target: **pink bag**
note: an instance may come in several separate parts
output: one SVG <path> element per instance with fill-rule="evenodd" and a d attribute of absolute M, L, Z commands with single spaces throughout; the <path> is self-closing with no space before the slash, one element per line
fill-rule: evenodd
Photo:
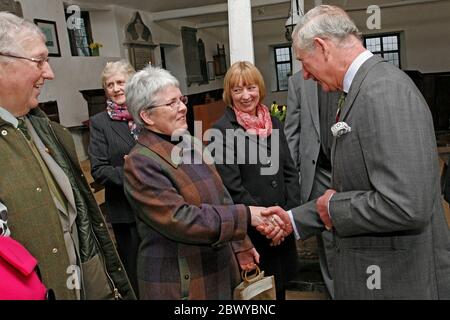
<path fill-rule="evenodd" d="M 46 289 L 35 272 L 37 261 L 22 245 L 10 237 L 0 236 L 0 300 L 44 300 L 46 297 Z"/>

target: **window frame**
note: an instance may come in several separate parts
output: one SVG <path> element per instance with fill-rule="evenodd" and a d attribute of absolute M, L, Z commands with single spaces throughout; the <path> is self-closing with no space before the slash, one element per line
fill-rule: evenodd
<path fill-rule="evenodd" d="M 288 90 L 288 88 L 284 89 L 280 89 L 280 81 L 278 73 L 278 65 L 283 64 L 285 64 L 289 62 L 290 67 L 290 71 L 287 76 L 289 79 L 290 74 L 292 74 L 292 67 L 293 69 L 292 60 L 292 49 L 291 45 L 285 44 L 287 45 L 278 45 L 273 47 L 274 61 L 275 65 L 276 83 L 277 83 L 276 90 L 278 92 L 283 92 Z M 289 61 L 278 61 L 277 58 L 277 49 L 286 49 L 287 47 L 289 54 Z"/>
<path fill-rule="evenodd" d="M 380 49 L 382 50 L 378 51 L 372 52 L 374 55 L 377 54 L 381 55 L 384 60 L 384 55 L 388 53 L 397 53 L 398 55 L 398 62 L 399 60 L 398 68 L 402 69 L 401 48 L 401 36 L 400 32 L 391 32 L 387 33 L 373 34 L 364 35 L 363 38 L 363 44 L 366 49 L 367 47 L 367 39 L 376 39 L 376 38 L 380 39 Z M 389 36 L 396 36 L 397 38 L 397 50 L 384 50 L 383 38 L 387 37 L 391 37 Z M 386 61 L 393 63 L 391 61 L 387 60 Z"/>

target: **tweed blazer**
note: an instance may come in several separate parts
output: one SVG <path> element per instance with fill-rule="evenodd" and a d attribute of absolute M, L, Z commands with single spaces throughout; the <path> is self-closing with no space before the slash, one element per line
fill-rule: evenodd
<path fill-rule="evenodd" d="M 98 114 L 90 118 L 90 141 L 88 151 L 91 164 L 91 173 L 96 182 L 105 186 L 105 203 L 108 215 L 111 223 L 133 223 L 135 220 L 132 210 L 124 194 L 123 187 L 123 172 L 124 158 L 136 143 L 130 132 L 127 121 L 115 121 L 110 118 L 106 111 Z"/>
<path fill-rule="evenodd" d="M 149 130 L 143 129 L 137 143 L 126 159 L 124 168 L 125 178 L 125 193 L 136 215 L 138 231 L 142 241 L 139 249 L 138 272 L 140 299 L 232 299 L 232 289 L 239 283 L 239 273 L 234 253 L 249 249 L 253 247 L 246 234 L 250 216 L 246 206 L 233 204 L 214 166 L 205 164 L 188 164 L 174 160 L 172 154 L 179 154 L 180 148 Z"/>
<path fill-rule="evenodd" d="M 450 232 L 443 213 L 435 135 L 430 111 L 422 95 L 408 76 L 391 64 L 374 55 L 364 63 L 357 72 L 349 90 L 340 118 L 351 127 L 351 131 L 335 139 L 332 150 L 332 188 L 337 190 L 329 204 L 330 214 L 333 222 L 336 251 L 333 270 L 335 294 L 336 299 L 450 299 Z M 313 210 L 308 211 L 303 207 L 293 211 L 299 232 L 305 236 L 313 231 L 311 225 L 305 226 L 301 217 L 318 215 Z"/>

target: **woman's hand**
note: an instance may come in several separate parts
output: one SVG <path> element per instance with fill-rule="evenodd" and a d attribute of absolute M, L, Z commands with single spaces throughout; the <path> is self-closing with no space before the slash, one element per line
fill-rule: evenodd
<path fill-rule="evenodd" d="M 240 268 L 245 271 L 250 271 L 256 269 L 256 264 L 259 264 L 260 260 L 260 256 L 258 252 L 257 252 L 255 248 L 250 249 L 242 252 L 236 253 L 236 257 L 238 261 Z"/>

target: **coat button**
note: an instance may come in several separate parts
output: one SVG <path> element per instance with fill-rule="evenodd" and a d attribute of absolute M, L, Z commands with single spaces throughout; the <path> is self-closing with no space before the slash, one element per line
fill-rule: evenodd
<path fill-rule="evenodd" d="M 189 274 L 185 274 L 184 279 L 188 280 L 190 278 Z"/>
<path fill-rule="evenodd" d="M 314 160 L 312 160 L 312 164 L 315 165 L 316 161 Z"/>
<path fill-rule="evenodd" d="M 50 151 L 46 146 L 45 151 L 46 153 L 50 154 Z"/>
<path fill-rule="evenodd" d="M 5 130 L 2 130 L 1 133 L 4 137 L 5 136 L 9 133 Z"/>
<path fill-rule="evenodd" d="M 55 254 L 59 251 L 58 250 L 57 248 L 53 248 L 52 251 L 53 254 Z"/>
<path fill-rule="evenodd" d="M 276 181 L 274 179 L 271 183 L 271 185 L 273 188 L 277 188 L 278 185 Z"/>
<path fill-rule="evenodd" d="M 116 270 L 121 271 L 122 271 L 122 268 L 120 267 Z"/>
<path fill-rule="evenodd" d="M 42 189 L 39 187 L 37 187 L 36 190 L 38 192 L 42 192 Z"/>
<path fill-rule="evenodd" d="M 102 223 L 100 223 L 99 226 L 102 227 L 105 225 Z"/>

